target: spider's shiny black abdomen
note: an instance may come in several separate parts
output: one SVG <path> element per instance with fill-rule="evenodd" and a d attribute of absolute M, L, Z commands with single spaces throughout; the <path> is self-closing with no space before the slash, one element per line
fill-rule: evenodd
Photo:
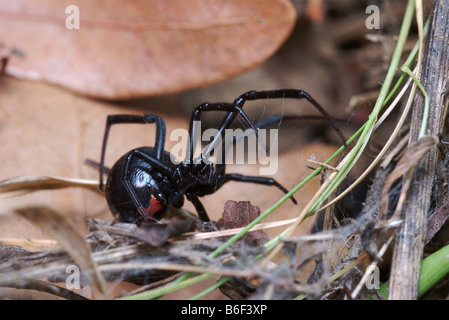
<path fill-rule="evenodd" d="M 146 161 L 136 157 L 129 157 L 137 150 L 152 156 L 154 153 L 154 147 L 143 147 L 132 150 L 125 154 L 114 164 L 109 173 L 106 185 L 106 200 L 114 216 L 118 216 L 119 220 L 123 222 L 136 222 L 142 219 L 144 215 L 140 214 L 133 197 L 137 198 L 147 211 L 145 212 L 151 220 L 159 220 L 165 215 L 167 207 L 166 204 L 171 201 L 172 205 L 180 208 L 183 204 L 183 196 L 173 200 L 174 195 L 172 191 L 174 187 L 172 184 L 170 177 L 165 176 Z M 162 158 L 164 164 L 171 164 L 170 159 L 170 153 L 164 151 Z M 127 188 L 131 188 L 133 192 L 131 194 Z"/>

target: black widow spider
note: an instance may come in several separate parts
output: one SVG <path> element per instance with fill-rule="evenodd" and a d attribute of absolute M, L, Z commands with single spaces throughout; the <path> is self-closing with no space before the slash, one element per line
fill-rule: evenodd
<path fill-rule="evenodd" d="M 184 203 L 184 196 L 193 204 L 201 220 L 205 222 L 211 221 L 199 198 L 217 191 L 221 186 L 230 181 L 247 182 L 271 186 L 275 186 L 285 193 L 289 192 L 275 180 L 269 177 L 253 176 L 225 173 L 225 162 L 213 164 L 204 162 L 202 158 L 193 160 L 194 140 L 193 134 L 195 121 L 200 121 L 202 111 L 223 111 L 227 112 L 218 130 L 219 134 L 223 135 L 237 115 L 240 115 L 250 128 L 254 129 L 257 137 L 257 129 L 242 109 L 245 101 L 275 98 L 281 98 L 306 99 L 329 120 L 343 142 L 345 141 L 340 131 L 335 124 L 332 117 L 305 91 L 294 89 L 280 89 L 264 91 L 250 91 L 241 95 L 232 103 L 203 103 L 193 110 L 189 130 L 189 154 L 190 160 L 176 164 L 171 161 L 170 153 L 164 150 L 166 129 L 164 120 L 155 114 L 133 115 L 108 115 L 102 147 L 99 167 L 100 179 L 100 190 L 103 190 L 104 159 L 109 132 L 112 125 L 122 123 L 132 123 L 137 124 L 156 123 L 156 137 L 154 147 L 142 147 L 131 150 L 122 156 L 109 171 L 105 190 L 107 202 L 112 213 L 117 217 L 119 221 L 139 224 L 144 221 L 158 221 L 164 216 L 170 207 L 181 208 Z M 290 198 L 295 204 L 297 200 Z"/>

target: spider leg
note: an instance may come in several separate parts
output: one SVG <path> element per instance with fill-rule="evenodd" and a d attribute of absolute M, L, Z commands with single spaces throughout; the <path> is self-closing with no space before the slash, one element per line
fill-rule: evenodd
<path fill-rule="evenodd" d="M 86 158 L 84 163 L 87 165 L 97 169 L 101 168 L 100 167 L 100 163 L 94 160 L 87 158 Z M 103 172 L 108 175 L 110 171 L 110 168 L 106 167 L 103 166 Z"/>
<path fill-rule="evenodd" d="M 103 188 L 104 161 L 106 149 L 107 141 L 111 125 L 125 123 L 141 124 L 152 123 L 156 123 L 156 139 L 154 149 L 156 153 L 156 158 L 161 159 L 164 150 L 165 140 L 165 133 L 166 129 L 164 120 L 160 117 L 156 115 L 150 114 L 145 114 L 143 115 L 109 115 L 107 119 L 104 135 L 101 153 L 99 169 L 99 173 L 100 177 L 99 182 L 99 189 L 102 190 Z"/>
<path fill-rule="evenodd" d="M 330 122 L 336 132 L 344 145 L 346 145 L 346 140 L 341 131 L 336 124 L 336 119 L 329 114 L 323 107 L 304 90 L 296 89 L 275 89 L 277 90 L 254 91 L 249 91 L 241 95 L 235 100 L 233 104 L 242 108 L 246 101 L 250 101 L 266 99 L 288 98 L 293 99 L 306 99 L 319 111 L 323 114 L 324 118 Z M 237 114 L 236 112 L 229 112 L 221 123 L 219 131 L 222 132 L 229 127 L 232 122 L 235 118 Z M 215 141 L 208 146 L 210 146 L 208 151 L 210 152 L 215 145 Z M 264 124 L 256 126 L 259 128 L 263 128 Z M 275 118 L 269 120 L 272 121 L 276 121 Z"/>
<path fill-rule="evenodd" d="M 336 119 L 329 115 L 325 109 L 304 90 L 296 89 L 275 89 L 277 90 L 254 91 L 249 91 L 241 95 L 231 104 L 240 108 L 241 111 L 246 101 L 250 101 L 266 99 L 286 98 L 295 99 L 306 99 L 319 111 L 323 114 L 324 118 L 329 121 L 338 135 L 344 145 L 346 146 L 346 140 L 341 131 L 335 123 Z M 237 112 L 231 110 L 224 118 L 219 128 L 219 132 L 222 133 L 229 127 L 237 115 Z M 218 141 L 218 135 L 207 147 L 204 151 L 205 154 L 212 155 L 213 149 Z M 225 169 L 224 162 L 224 152 L 222 152 L 222 164 L 217 165 L 217 171 L 220 171 L 223 176 Z M 269 123 L 256 127 L 261 128 L 269 125 Z M 276 121 L 274 118 L 269 121 Z M 226 149 L 226 146 L 222 147 Z"/>
<path fill-rule="evenodd" d="M 159 159 L 152 156 L 143 152 L 138 149 L 134 149 L 128 156 L 127 162 L 124 170 L 127 170 L 128 168 L 129 163 L 133 157 L 135 157 L 145 161 L 151 164 L 158 171 L 167 176 L 172 176 L 174 172 Z M 124 172 L 127 173 L 127 171 Z"/>
<path fill-rule="evenodd" d="M 285 188 L 274 179 L 266 177 L 254 176 L 247 176 L 239 174 L 232 173 L 230 174 L 225 174 L 223 184 L 230 181 L 234 181 L 252 183 L 265 185 L 270 186 L 275 186 L 279 189 L 286 194 L 288 193 L 288 190 Z M 292 196 L 291 198 L 292 202 L 296 205 L 297 203 L 296 199 Z"/>
<path fill-rule="evenodd" d="M 242 107 L 245 102 L 249 101 L 267 99 L 287 98 L 294 99 L 305 99 L 311 103 L 330 123 L 340 138 L 343 144 L 346 146 L 346 140 L 343 135 L 341 131 L 336 124 L 334 118 L 314 99 L 307 92 L 303 90 L 297 89 L 275 89 L 277 90 L 254 91 L 249 91 L 243 94 L 234 101 L 234 105 Z M 228 117 L 223 121 L 225 122 L 229 121 Z M 222 125 L 230 125 L 225 123 Z"/>
<path fill-rule="evenodd" d="M 239 105 L 228 103 L 204 103 L 195 108 L 192 114 L 189 130 L 190 139 L 188 148 L 189 152 L 188 156 L 191 164 L 193 162 L 194 138 L 194 125 L 196 121 L 201 121 L 201 113 L 205 111 L 228 111 L 227 119 L 231 116 L 231 120 L 223 124 L 218 131 L 219 131 L 219 135 L 222 135 L 225 129 L 229 127 L 230 124 L 237 114 L 240 114 L 245 122 L 249 125 L 248 126 L 254 130 L 259 140 L 258 131 L 256 127 L 248 117 Z M 210 145 L 213 146 L 217 140 L 218 136 L 214 140 Z"/>
<path fill-rule="evenodd" d="M 258 129 L 262 129 L 267 128 L 273 125 L 278 124 L 284 121 L 294 121 L 313 120 L 311 121 L 320 120 L 328 120 L 324 116 L 316 115 L 304 115 L 282 114 L 276 114 L 254 124 Z M 228 142 L 233 144 L 235 143 L 244 137 L 244 135 L 239 136 L 234 136 L 232 141 Z M 350 123 L 350 120 L 344 119 L 334 118 L 335 121 L 345 123 Z M 227 150 L 229 146 L 225 145 L 222 150 Z M 210 155 L 214 155 L 212 151 Z M 221 162 L 224 162 L 223 158 Z"/>
<path fill-rule="evenodd" d="M 257 128 L 262 129 L 262 128 L 266 128 L 282 121 L 292 121 L 313 120 L 326 120 L 328 119 L 323 116 L 315 115 L 302 115 L 282 114 L 275 114 L 255 124 Z M 345 119 L 333 118 L 335 122 L 350 123 L 350 120 Z"/>
<path fill-rule="evenodd" d="M 203 205 L 199 199 L 199 198 L 192 194 L 188 193 L 186 194 L 185 194 L 187 199 L 193 204 L 201 220 L 205 222 L 209 222 L 211 220 L 210 219 Z"/>
<path fill-rule="evenodd" d="M 131 198 L 131 199 L 136 207 L 138 212 L 144 220 L 148 220 L 152 218 L 147 213 L 148 210 L 149 212 L 149 208 L 145 208 L 137 196 L 127 179 L 124 179 L 122 182 L 127 192 Z"/>

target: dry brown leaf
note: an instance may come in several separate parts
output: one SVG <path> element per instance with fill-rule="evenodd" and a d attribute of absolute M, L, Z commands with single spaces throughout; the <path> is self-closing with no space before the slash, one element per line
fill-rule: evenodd
<path fill-rule="evenodd" d="M 387 178 L 381 193 L 381 200 L 379 217 L 385 218 L 387 213 L 389 201 L 389 193 L 392 186 L 395 181 L 409 172 L 413 168 L 417 165 L 417 164 L 428 151 L 439 143 L 438 137 L 434 136 L 425 136 L 417 141 L 410 144 L 398 162 L 394 169 Z"/>
<path fill-rule="evenodd" d="M 245 227 L 254 220 L 259 217 L 260 213 L 260 208 L 256 206 L 252 206 L 249 201 L 235 201 L 229 200 L 225 203 L 222 217 L 217 221 L 216 226 L 219 230 L 224 229 L 231 229 L 236 228 Z M 262 230 L 258 230 L 247 233 L 241 240 L 246 244 L 253 245 L 257 246 L 261 245 L 269 240 L 269 238 L 266 233 Z"/>
<path fill-rule="evenodd" d="M 260 64 L 273 54 L 287 38 L 293 28 L 296 18 L 296 11 L 288 0 L 234 0 L 222 2 L 199 0 L 106 1 L 72 0 L 7 1 L 0 0 L 0 56 L 9 57 L 6 73 L 21 78 L 46 81 L 92 97 L 112 99 L 165 94 L 212 84 L 226 79 Z M 67 29 L 66 22 L 73 23 L 72 11 L 66 12 L 66 7 L 76 5 L 79 9 L 79 29 Z"/>
<path fill-rule="evenodd" d="M 97 266 L 91 255 L 90 249 L 84 239 L 84 236 L 80 234 L 76 227 L 68 219 L 54 211 L 44 207 L 28 207 L 17 209 L 14 211 L 38 226 L 47 234 L 60 243 L 82 271 L 86 272 L 86 274 L 94 288 L 104 295 L 106 294 L 106 289 L 104 280 L 100 272 L 98 271 Z"/>

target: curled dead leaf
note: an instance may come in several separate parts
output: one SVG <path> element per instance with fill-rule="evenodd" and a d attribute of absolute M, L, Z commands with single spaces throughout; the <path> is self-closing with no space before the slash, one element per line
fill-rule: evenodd
<path fill-rule="evenodd" d="M 106 99 L 121 99 L 140 96 L 160 95 L 217 83 L 262 63 L 276 51 L 292 31 L 296 18 L 296 11 L 288 0 L 257 0 L 214 2 L 202 0 L 167 0 L 133 1 L 111 0 L 106 3 L 84 0 L 64 0 L 14 1 L 0 0 L 0 28 L 1 54 L 9 59 L 6 73 L 22 78 L 49 82 L 89 96 Z M 69 10 L 76 7 L 80 15 Z M 74 28 L 67 27 L 67 23 L 74 24 Z"/>
<path fill-rule="evenodd" d="M 228 200 L 225 204 L 223 213 L 221 218 L 217 221 L 216 226 L 219 229 L 231 229 L 238 228 L 246 226 L 260 215 L 260 209 L 256 206 L 252 206 L 249 201 L 234 201 Z M 257 231 L 252 231 L 245 235 L 242 239 L 243 242 L 250 245 L 260 245 L 264 243 L 269 240 L 268 235 L 262 230 L 255 230 Z"/>
<path fill-rule="evenodd" d="M 45 207 L 27 207 L 23 208 L 18 208 L 14 211 L 42 229 L 47 234 L 59 242 L 75 262 L 82 271 L 87 271 L 86 274 L 94 288 L 95 288 L 104 296 L 106 292 L 105 282 L 101 274 L 98 270 L 97 266 L 91 255 L 91 251 L 84 238 L 78 231 L 76 227 L 65 217 L 50 209 Z"/>
<path fill-rule="evenodd" d="M 386 219 L 388 209 L 389 201 L 389 194 L 392 187 L 395 181 L 403 176 L 408 173 L 415 167 L 425 154 L 432 148 L 436 146 L 439 142 L 439 138 L 435 136 L 428 135 L 421 138 L 417 141 L 410 144 L 396 165 L 394 170 L 390 173 L 386 180 L 383 188 L 381 194 L 381 199 L 380 210 L 379 215 L 380 219 Z M 405 194 L 408 190 L 401 190 L 401 194 Z"/>

